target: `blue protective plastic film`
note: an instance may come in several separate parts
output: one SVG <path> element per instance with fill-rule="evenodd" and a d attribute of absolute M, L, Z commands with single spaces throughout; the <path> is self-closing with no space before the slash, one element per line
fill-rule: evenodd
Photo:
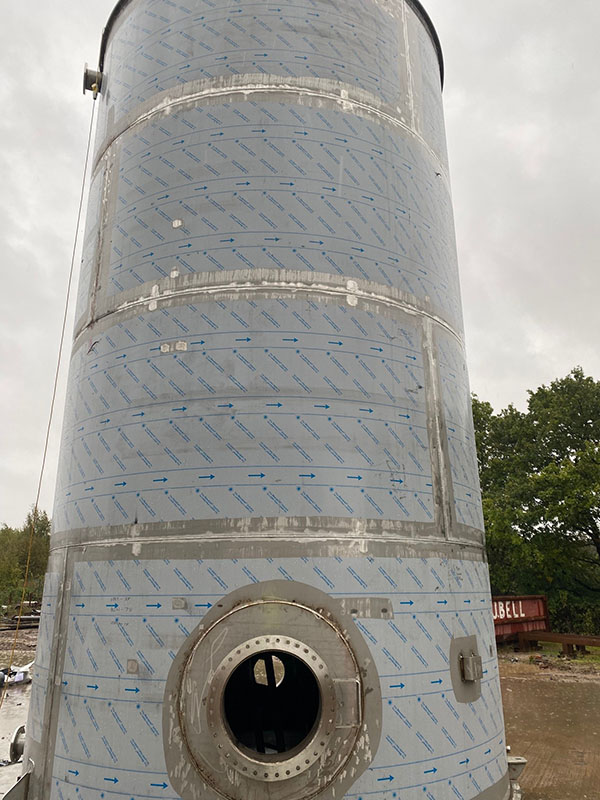
<path fill-rule="evenodd" d="M 26 750 L 34 762 L 29 800 L 180 798 L 172 783 L 182 771 L 167 762 L 164 720 L 170 670 L 204 618 L 242 588 L 285 580 L 301 605 L 303 587 L 321 591 L 350 614 L 353 634 L 362 637 L 380 685 L 378 745 L 344 786 L 345 796 L 365 800 L 506 800 L 507 766 L 460 300 L 444 131 L 437 40 L 413 4 L 404 0 L 257 2 L 130 0 L 113 19 L 105 40 L 99 118 L 53 525 L 53 552 L 46 585 Z M 482 660 L 482 680 L 464 689 L 454 645 L 468 641 Z M 277 783 L 264 794 L 278 800 Z"/>

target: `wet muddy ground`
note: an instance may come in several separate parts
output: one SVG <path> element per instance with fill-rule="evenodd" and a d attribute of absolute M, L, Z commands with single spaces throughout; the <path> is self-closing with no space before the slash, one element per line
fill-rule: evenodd
<path fill-rule="evenodd" d="M 538 665 L 520 662 L 514 664 L 500 661 L 500 668 L 507 740 L 512 749 L 512 754 L 527 757 L 528 763 L 520 781 L 523 792 L 523 800 L 600 800 L 600 675 L 586 672 L 579 672 L 576 665 L 573 670 L 540 669 Z"/>
<path fill-rule="evenodd" d="M 21 725 L 26 723 L 31 687 L 29 686 L 12 688 L 7 691 L 0 713 L 0 764 L 9 757 L 9 745 L 13 732 Z M 12 787 L 21 774 L 22 764 L 0 767 L 0 799 Z"/>
<path fill-rule="evenodd" d="M 12 687 L 8 689 L 0 713 L 0 764 L 8 759 L 10 738 L 18 726 L 26 723 L 30 694 L 30 686 Z M 12 664 L 21 665 L 31 662 L 34 658 L 37 638 L 37 630 L 24 630 L 19 632 Z M 20 775 L 22 768 L 22 764 L 17 764 L 6 767 L 0 767 L 0 799 L 12 787 Z M 9 664 L 15 638 L 14 631 L 0 631 L 0 667 L 4 667 Z"/>
<path fill-rule="evenodd" d="M 518 661 L 510 660 L 515 657 L 507 653 L 499 659 L 507 738 L 514 754 L 528 758 L 528 765 L 522 777 L 523 800 L 600 800 L 600 663 L 587 664 L 583 661 L 570 664 L 553 659 L 542 664 L 530 663 L 528 656 L 520 655 Z M 30 686 L 10 688 L 0 712 L 0 763 L 7 758 L 10 738 L 14 730 L 26 722 Z M 0 799 L 14 783 L 21 771 L 21 764 L 0 768 Z M 35 641 L 35 632 L 27 632 L 26 641 L 22 643 L 18 663 L 30 662 Z M 0 656 L 6 648 L 0 633 Z"/>

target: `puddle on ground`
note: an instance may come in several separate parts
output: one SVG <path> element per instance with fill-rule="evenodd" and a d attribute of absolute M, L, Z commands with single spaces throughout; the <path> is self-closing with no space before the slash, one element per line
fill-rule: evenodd
<path fill-rule="evenodd" d="M 23 687 L 12 687 L 8 689 L 0 713 L 0 763 L 9 758 L 9 744 L 12 736 L 17 727 L 26 723 L 31 690 L 31 684 Z M 12 787 L 21 774 L 22 763 L 5 767 L 0 767 L 0 799 Z"/>
<path fill-rule="evenodd" d="M 505 677 L 501 679 L 507 739 L 513 754 L 527 758 L 528 764 L 521 778 L 524 800 L 600 800 L 600 682 L 583 679 L 579 681 L 552 680 L 549 676 L 535 674 L 527 677 Z"/>

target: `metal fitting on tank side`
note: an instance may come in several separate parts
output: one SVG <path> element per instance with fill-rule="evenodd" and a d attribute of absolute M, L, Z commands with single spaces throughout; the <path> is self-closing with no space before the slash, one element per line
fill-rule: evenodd
<path fill-rule="evenodd" d="M 29 791 L 30 772 L 33 767 L 32 763 L 29 770 L 19 778 L 17 782 L 4 796 L 4 800 L 27 800 Z"/>
<path fill-rule="evenodd" d="M 521 775 L 527 764 L 527 759 L 519 756 L 513 756 L 510 754 L 511 750 L 510 746 L 507 746 L 507 758 L 509 771 L 510 785 L 511 789 L 510 800 L 522 800 L 523 797 L 521 787 L 519 781 Z"/>
<path fill-rule="evenodd" d="M 84 95 L 88 91 L 92 91 L 95 99 L 98 94 L 101 91 L 104 74 L 100 71 L 89 69 L 87 62 L 84 67 L 83 82 L 83 91 Z"/>
<path fill-rule="evenodd" d="M 25 725 L 20 725 L 14 732 L 11 738 L 9 748 L 9 759 L 10 763 L 16 763 L 22 758 L 25 743 L 26 733 Z"/>

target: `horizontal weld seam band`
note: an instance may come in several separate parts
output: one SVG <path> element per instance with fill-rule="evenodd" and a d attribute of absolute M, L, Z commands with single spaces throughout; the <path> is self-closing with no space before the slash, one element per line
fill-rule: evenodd
<path fill-rule="evenodd" d="M 191 286 L 183 288 L 166 288 L 162 294 L 158 292 L 121 303 L 112 309 L 108 309 L 77 331 L 73 348 L 73 353 L 82 345 L 86 331 L 109 317 L 151 304 L 187 298 L 197 295 L 211 296 L 220 294 L 265 293 L 313 294 L 346 298 L 354 297 L 358 300 L 368 301 L 396 309 L 415 316 L 427 318 L 447 331 L 462 345 L 463 341 L 462 336 L 447 322 L 432 312 L 420 306 L 417 302 L 406 299 L 397 299 L 387 296 L 383 292 L 332 284 L 323 282 L 306 284 L 297 281 L 260 280 L 260 283 L 252 283 L 247 280 L 236 281 L 234 271 L 231 281 L 218 284 Z"/>
<path fill-rule="evenodd" d="M 130 130 L 175 107 L 195 102 L 199 104 L 212 99 L 226 98 L 231 100 L 233 95 L 243 95 L 243 99 L 247 99 L 249 95 L 281 93 L 331 101 L 343 107 L 346 112 L 351 108 L 357 108 L 379 118 L 395 127 L 400 128 L 419 141 L 440 166 L 445 180 L 448 181 L 446 170 L 439 157 L 421 135 L 392 113 L 391 107 L 383 105 L 373 96 L 366 92 L 361 92 L 365 99 L 360 99 L 352 88 L 344 84 L 319 78 L 311 80 L 302 78 L 303 84 L 296 84 L 293 79 L 281 79 L 282 83 L 277 83 L 278 76 L 273 76 L 274 80 L 270 83 L 264 83 L 264 74 L 245 74 L 226 79 L 214 79 L 191 81 L 179 88 L 176 97 L 171 88 L 155 95 L 156 101 L 153 107 L 130 121 L 123 124 L 117 132 L 107 138 L 101 145 L 94 161 L 93 172 L 97 169 L 100 162 L 107 152 L 118 139 Z M 326 88 L 323 83 L 334 84 L 339 89 Z M 182 93 L 186 87 L 190 87 L 186 94 Z"/>

